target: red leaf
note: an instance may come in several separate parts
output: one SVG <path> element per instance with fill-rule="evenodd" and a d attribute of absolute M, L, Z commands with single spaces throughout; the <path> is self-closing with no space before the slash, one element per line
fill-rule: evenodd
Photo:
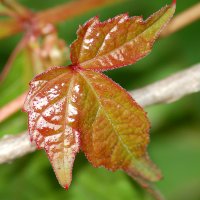
<path fill-rule="evenodd" d="M 69 186 L 72 177 L 71 173 L 74 159 L 80 145 L 90 161 L 95 166 L 104 166 L 109 169 L 115 170 L 120 169 L 124 170 L 133 177 L 140 176 L 142 179 L 154 181 L 160 178 L 159 172 L 146 156 L 146 147 L 149 141 L 149 123 L 146 114 L 140 106 L 132 99 L 127 92 L 105 76 L 96 72 L 82 70 L 75 67 L 69 67 L 67 68 L 55 68 L 44 73 L 36 77 L 30 84 L 31 88 L 25 102 L 24 109 L 29 115 L 29 131 L 31 140 L 35 142 L 38 148 L 44 148 L 48 155 L 60 184 L 64 187 Z"/>
<path fill-rule="evenodd" d="M 120 15 L 104 23 L 100 23 L 97 17 L 93 18 L 78 30 L 78 39 L 72 44 L 71 51 L 71 57 L 73 64 L 67 68 L 54 68 L 36 77 L 30 84 L 30 90 L 24 105 L 24 109 L 29 115 L 29 131 L 32 140 L 37 144 L 38 148 L 45 148 L 60 183 L 63 187 L 68 188 L 72 177 L 71 173 L 75 156 L 80 148 L 84 151 L 89 161 L 96 167 L 103 166 L 111 170 L 121 169 L 125 171 L 142 185 L 146 187 L 150 187 L 149 182 L 159 180 L 161 176 L 160 172 L 150 160 L 147 153 L 146 149 L 149 142 L 149 122 L 145 112 L 132 98 L 127 92 L 104 75 L 91 70 L 103 70 L 130 64 L 147 54 L 150 50 L 154 41 L 160 32 L 173 15 L 175 8 L 174 4 L 167 6 L 162 9 L 152 16 L 144 23 L 140 17 L 128 18 L 128 15 Z"/>
<path fill-rule="evenodd" d="M 143 21 L 142 17 L 133 17 L 129 18 L 127 14 L 120 15 L 112 19 L 110 19 L 104 22 L 99 22 L 99 20 L 96 16 L 86 23 L 83 27 L 81 26 L 77 32 L 78 38 L 71 46 L 71 60 L 74 65 L 79 65 L 83 68 L 88 69 L 102 71 L 106 70 L 120 67 L 135 63 L 137 61 L 148 54 L 151 50 L 156 38 L 158 37 L 161 31 L 166 25 L 169 21 L 175 12 L 175 7 L 173 3 L 172 6 L 166 6 L 151 16 L 145 21 Z"/>
<path fill-rule="evenodd" d="M 148 180 L 154 181 L 160 179 L 160 173 L 152 163 L 151 163 L 146 155 L 146 148 L 149 141 L 149 129 L 150 125 L 145 112 L 132 98 L 127 92 L 104 75 L 93 71 L 79 71 L 80 76 L 80 90 L 81 94 L 79 99 L 77 101 L 80 111 L 79 118 L 79 128 L 81 139 L 81 147 L 90 162 L 96 167 L 103 166 L 111 170 L 122 169 L 126 171 L 133 177 L 138 176 Z"/>
<path fill-rule="evenodd" d="M 76 154 L 79 150 L 79 134 L 76 127 L 77 127 L 77 112 L 75 107 L 77 91 L 70 85 L 74 85 L 74 81 L 73 70 L 65 68 L 56 68 L 46 72 L 38 76 L 31 82 L 30 86 L 31 88 L 25 102 L 24 109 L 29 115 L 29 131 L 31 140 L 35 142 L 38 148 L 44 148 L 48 155 L 60 184 L 64 187 L 68 187 L 71 181 L 72 177 L 72 168 L 74 160 Z"/>

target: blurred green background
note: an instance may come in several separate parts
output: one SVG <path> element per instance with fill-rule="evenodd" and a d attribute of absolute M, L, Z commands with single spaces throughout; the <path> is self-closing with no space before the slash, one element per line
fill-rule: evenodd
<path fill-rule="evenodd" d="M 120 171 L 113 173 L 102 168 L 96 169 L 89 164 L 82 153 L 77 156 L 73 173 L 73 181 L 69 191 L 63 190 L 58 184 L 52 169 L 46 156 L 43 151 L 38 151 L 6 164 L 0 165 L 0 200 L 55 200 L 59 199 L 80 200 L 144 200 L 151 199 L 148 194 L 141 189 L 135 182 L 124 173 Z M 174 103 L 152 106 L 146 109 L 152 125 L 151 134 L 151 142 L 149 146 L 149 151 L 152 159 L 161 169 L 165 178 L 156 184 L 168 200 L 200 200 L 200 92 L 186 97 Z M 160 40 L 156 43 L 151 54 L 134 65 L 111 71 L 106 73 L 114 80 L 128 90 L 139 88 L 181 70 L 200 62 L 200 22 L 198 21 L 190 25 L 178 32 Z M 128 12 L 131 16 L 136 15 L 143 15 L 144 19 L 170 1 L 168 0 L 157 0 L 153 1 L 139 0 L 128 0 L 123 3 L 117 3 L 113 5 L 91 11 L 61 23 L 57 26 L 59 30 L 59 36 L 69 44 L 76 38 L 76 31 L 79 25 L 95 15 L 99 16 L 102 21 L 121 13 Z M 25 79 L 29 79 L 26 62 L 22 54 L 15 62 L 14 66 L 7 79 L 0 87 L 0 106 L 22 93 L 26 87 L 22 82 Z M 0 125 L 0 137 L 6 134 L 17 134 L 27 129 L 27 118 L 26 114 L 20 111 L 9 118 Z M 0 66 L 1 70 L 13 49 L 22 35 L 18 35 L 0 41 Z M 35 11 L 40 10 L 66 2 L 66 0 L 50 0 L 46 1 L 30 0 L 21 0 L 22 3 Z M 181 12 L 200 1 L 198 0 L 178 0 L 176 14 Z"/>

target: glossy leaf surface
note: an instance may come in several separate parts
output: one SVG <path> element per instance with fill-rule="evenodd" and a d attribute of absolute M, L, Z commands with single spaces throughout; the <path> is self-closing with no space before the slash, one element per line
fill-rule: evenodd
<path fill-rule="evenodd" d="M 91 71 L 77 70 L 69 68 L 55 68 L 44 73 L 36 77 L 30 84 L 31 88 L 25 103 L 24 108 L 29 114 L 29 129 L 31 140 L 35 142 L 38 148 L 44 148 L 48 155 L 60 183 L 64 188 L 68 187 L 71 181 L 71 172 L 75 156 L 78 151 L 80 145 L 90 162 L 95 166 L 103 166 L 112 170 L 123 169 L 133 177 L 139 176 L 145 179 L 154 181 L 160 178 L 159 172 L 149 160 L 146 155 L 146 147 L 149 141 L 149 123 L 146 114 L 143 110 L 129 95 L 126 91 L 105 76 L 99 73 Z"/>
<path fill-rule="evenodd" d="M 24 109 L 29 115 L 29 130 L 31 138 L 39 148 L 44 148 L 52 164 L 59 182 L 63 187 L 68 188 L 72 178 L 72 169 L 75 156 L 79 149 L 83 150 L 90 162 L 97 167 L 102 166 L 114 171 L 120 169 L 125 171 L 143 186 L 151 189 L 148 181 L 155 181 L 159 180 L 161 176 L 160 172 L 148 157 L 147 150 L 147 146 L 149 142 L 149 131 L 150 125 L 145 112 L 132 98 L 125 90 L 101 73 L 95 72 L 131 64 L 148 53 L 160 32 L 173 15 L 175 8 L 174 4 L 171 6 L 166 6 L 152 16 L 144 23 L 140 17 L 127 18 L 127 15 L 120 15 L 101 24 L 96 17 L 87 22 L 78 32 L 78 39 L 72 44 L 71 53 L 72 65 L 66 67 L 54 68 L 36 77 L 30 84 L 30 90 L 24 105 Z"/>
<path fill-rule="evenodd" d="M 132 176 L 136 176 L 138 175 L 152 181 L 158 180 L 160 177 L 159 173 L 150 162 L 146 156 L 146 148 L 149 141 L 149 123 L 145 112 L 132 98 L 127 92 L 118 85 L 104 75 L 93 71 L 80 71 L 80 89 L 81 97 L 78 104 L 80 111 L 80 121 L 79 128 L 81 135 L 81 147 L 90 162 L 96 167 L 103 166 L 111 170 L 122 169 L 128 172 Z"/>
<path fill-rule="evenodd" d="M 63 68 L 58 68 L 45 73 L 38 76 L 31 82 L 31 89 L 29 93 L 25 103 L 24 108 L 29 114 L 29 131 L 31 138 L 31 140 L 35 142 L 38 148 L 44 148 L 48 155 L 50 162 L 51 162 L 59 182 L 63 187 L 68 188 L 72 178 L 72 172 L 71 172 L 74 160 L 76 154 L 79 150 L 79 134 L 76 128 L 77 119 L 76 121 L 77 114 L 76 107 L 72 106 L 76 101 L 76 94 L 77 92 L 74 86 L 74 80 L 73 71 L 69 69 Z"/>
<path fill-rule="evenodd" d="M 169 21 L 173 15 L 175 11 L 175 4 L 172 4 L 172 6 L 166 6 L 151 16 L 145 21 L 140 16 L 129 18 L 127 14 L 123 14 L 104 22 L 99 22 L 98 17 L 94 17 L 84 25 L 80 27 L 77 33 L 78 39 L 72 44 L 71 49 L 71 59 L 73 64 L 77 65 L 81 65 L 83 68 L 88 69 L 101 71 L 116 68 L 135 63 L 138 60 L 145 56 L 151 51 L 153 44 L 155 40 L 159 35 L 161 31 L 166 25 Z"/>

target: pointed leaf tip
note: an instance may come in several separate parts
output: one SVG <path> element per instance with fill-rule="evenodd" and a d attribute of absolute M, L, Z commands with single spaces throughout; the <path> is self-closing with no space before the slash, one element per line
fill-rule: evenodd
<path fill-rule="evenodd" d="M 150 53 L 151 50 L 155 41 L 158 37 L 163 29 L 173 16 L 174 12 L 174 6 L 165 6 L 157 12 L 152 15 L 146 20 L 139 16 L 134 17 L 130 17 L 126 14 L 122 14 L 115 17 L 104 22 L 100 22 L 97 18 L 93 18 L 86 23 L 78 30 L 77 35 L 78 35 L 77 39 L 71 46 L 71 60 L 74 65 L 79 65 L 83 68 L 98 71 L 103 71 L 121 67 L 128 65 L 133 64 Z M 173 1 L 174 3 L 177 1 Z"/>
<path fill-rule="evenodd" d="M 65 187 L 65 190 L 68 190 L 69 188 L 68 183 Z"/>
<path fill-rule="evenodd" d="M 173 0 L 172 5 L 176 5 L 176 0 Z"/>
<path fill-rule="evenodd" d="M 29 133 L 31 138 L 36 144 L 40 148 L 44 148 L 47 154 L 52 165 L 58 181 L 63 188 L 67 189 L 71 183 L 72 177 L 72 170 L 74 161 L 76 154 L 79 150 L 80 141 L 79 140 L 79 133 L 75 129 L 77 120 L 76 119 L 77 115 L 76 111 L 76 107 L 73 101 L 77 94 L 76 90 L 74 88 L 75 80 L 74 82 L 75 77 L 73 75 L 72 70 L 65 68 L 54 68 L 43 73 L 35 77 L 32 81 L 30 85 L 30 90 L 25 102 L 24 107 L 24 111 L 28 112 L 29 116 Z M 73 97 L 72 99 L 71 94 Z"/>
<path fill-rule="evenodd" d="M 146 148 L 149 141 L 149 129 L 150 125 L 145 112 L 128 94 L 128 93 L 103 74 L 87 70 L 82 70 L 80 73 L 81 87 L 83 92 L 80 100 L 78 104 L 81 108 L 80 122 L 81 148 L 86 155 L 89 161 L 96 167 L 103 166 L 111 170 L 123 169 L 125 171 L 132 177 L 140 177 L 145 180 L 152 181 L 160 180 L 160 172 L 149 159 L 146 153 Z"/>

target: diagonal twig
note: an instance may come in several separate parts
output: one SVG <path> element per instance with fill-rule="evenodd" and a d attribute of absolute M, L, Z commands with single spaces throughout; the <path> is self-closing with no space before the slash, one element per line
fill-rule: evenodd
<path fill-rule="evenodd" d="M 6 64 L 3 69 L 3 70 L 0 75 L 0 83 L 4 80 L 8 73 L 10 69 L 11 68 L 14 61 L 17 56 L 24 47 L 25 49 L 25 47 L 27 44 L 30 38 L 31 37 L 27 34 L 26 34 L 17 45 L 16 47 L 10 56 Z"/>
<path fill-rule="evenodd" d="M 16 135 L 17 136 L 4 136 L 3 139 L 0 140 L 0 149 L 1 147 L 0 156 L 0 163 L 3 163 L 8 162 L 19 157 L 25 156 L 24 155 L 34 151 L 35 150 L 35 146 L 31 144 L 29 140 L 28 135 L 25 131 L 24 133 Z"/>
<path fill-rule="evenodd" d="M 75 0 L 77 1 L 72 1 L 65 4 L 56 6 L 55 8 L 51 8 L 43 11 L 36 14 L 36 19 L 41 22 L 46 23 L 51 23 L 53 24 L 58 23 L 73 17 L 77 16 L 81 14 L 89 11 L 96 8 L 106 6 L 110 4 L 113 4 L 121 1 L 123 0 Z"/>
<path fill-rule="evenodd" d="M 27 92 L 24 93 L 12 101 L 7 104 L 2 108 L 0 108 L 0 123 L 2 122 L 10 116 L 19 110 L 23 106 L 25 98 L 27 94 Z"/>
<path fill-rule="evenodd" d="M 149 85 L 140 89 L 135 90 L 130 92 L 131 94 L 136 100 L 139 104 L 145 107 L 148 106 L 156 104 L 165 103 L 170 103 L 182 98 L 183 97 L 190 94 L 200 91 L 200 63 L 194 66 L 170 76 L 169 77 L 162 80 Z"/>

